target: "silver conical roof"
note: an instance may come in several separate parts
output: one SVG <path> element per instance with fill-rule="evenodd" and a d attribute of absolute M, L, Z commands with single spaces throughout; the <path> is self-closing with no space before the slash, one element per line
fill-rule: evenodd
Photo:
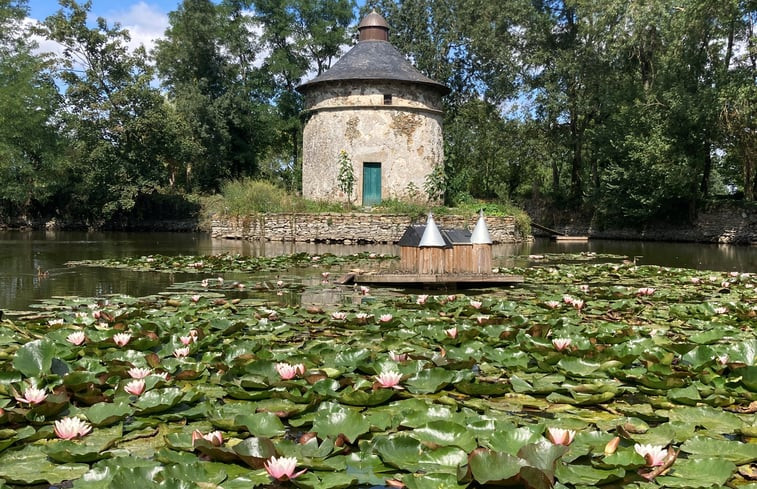
<path fill-rule="evenodd" d="M 471 239 L 471 244 L 493 244 L 484 218 L 483 209 L 480 212 L 479 218 L 472 234 Z"/>
<path fill-rule="evenodd" d="M 445 242 L 435 222 L 431 213 L 429 213 L 425 229 L 418 247 L 445 247 Z"/>

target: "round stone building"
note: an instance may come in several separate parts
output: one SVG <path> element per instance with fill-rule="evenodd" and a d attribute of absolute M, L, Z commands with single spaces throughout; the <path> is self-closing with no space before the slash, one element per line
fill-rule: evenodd
<path fill-rule="evenodd" d="M 420 74 L 388 40 L 389 26 L 380 14 L 373 12 L 364 18 L 358 26 L 359 42 L 327 71 L 297 88 L 305 97 L 306 122 L 303 130 L 302 175 L 303 197 L 315 200 L 346 201 L 348 197 L 339 188 L 339 153 L 344 150 L 352 161 L 355 181 L 352 199 L 356 204 L 368 206 L 379 203 L 383 199 L 401 199 L 425 194 L 423 190 L 427 177 L 437 165 L 443 165 L 442 97 L 450 91 L 446 86 Z"/>

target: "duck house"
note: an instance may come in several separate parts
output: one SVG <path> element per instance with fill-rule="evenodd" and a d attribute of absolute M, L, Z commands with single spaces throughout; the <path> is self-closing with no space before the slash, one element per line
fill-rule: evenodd
<path fill-rule="evenodd" d="M 440 230 L 430 214 L 425 225 L 410 225 L 398 242 L 400 249 L 400 271 L 407 273 L 416 273 L 421 275 L 438 274 L 490 274 L 492 269 L 492 242 L 482 212 L 473 233 L 464 229 Z"/>

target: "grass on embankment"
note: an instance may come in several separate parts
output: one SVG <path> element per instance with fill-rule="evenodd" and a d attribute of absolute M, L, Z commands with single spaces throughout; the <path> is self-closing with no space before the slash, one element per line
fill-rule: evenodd
<path fill-rule="evenodd" d="M 420 218 L 431 212 L 438 216 L 451 215 L 474 216 L 481 208 L 487 216 L 512 216 L 515 220 L 518 228 L 524 236 L 530 235 L 530 218 L 523 210 L 509 203 L 471 201 L 454 207 L 439 206 L 418 199 L 412 202 L 393 200 L 385 200 L 380 205 L 369 208 L 363 208 L 353 204 L 308 200 L 296 195 L 291 194 L 269 182 L 249 179 L 228 181 L 222 188 L 220 193 L 203 199 L 203 215 L 240 216 L 267 213 L 319 213 L 330 212 L 334 213 L 365 212 L 381 214 L 399 214 Z"/>

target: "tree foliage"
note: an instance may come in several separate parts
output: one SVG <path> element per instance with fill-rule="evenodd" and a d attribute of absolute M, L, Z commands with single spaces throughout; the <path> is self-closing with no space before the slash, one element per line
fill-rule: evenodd
<path fill-rule="evenodd" d="M 367 0 L 361 14 L 376 8 L 391 25 L 390 39 L 422 72 L 452 88 L 445 100 L 445 164 L 437 173 L 444 176 L 444 199 L 449 203 L 486 199 L 584 211 L 607 223 L 636 223 L 658 218 L 691 218 L 708 199 L 724 194 L 752 201 L 757 195 L 757 103 L 756 0 L 649 0 L 641 3 L 616 0 L 513 0 L 505 4 L 483 0 Z M 182 0 L 169 15 L 169 27 L 152 53 L 127 48 L 129 33 L 119 26 L 88 18 L 90 3 L 60 0 L 61 10 L 46 20 L 38 32 L 63 46 L 62 53 L 52 58 L 38 54 L 23 21 L 28 9 L 26 0 L 0 0 L 0 179 L 0 208 L 5 215 L 27 214 L 77 216 L 94 224 L 119 217 L 150 193 L 215 192 L 227 181 L 246 178 L 265 179 L 293 191 L 298 189 L 303 102 L 295 87 L 327 69 L 351 45 L 356 11 L 354 0 Z"/>

